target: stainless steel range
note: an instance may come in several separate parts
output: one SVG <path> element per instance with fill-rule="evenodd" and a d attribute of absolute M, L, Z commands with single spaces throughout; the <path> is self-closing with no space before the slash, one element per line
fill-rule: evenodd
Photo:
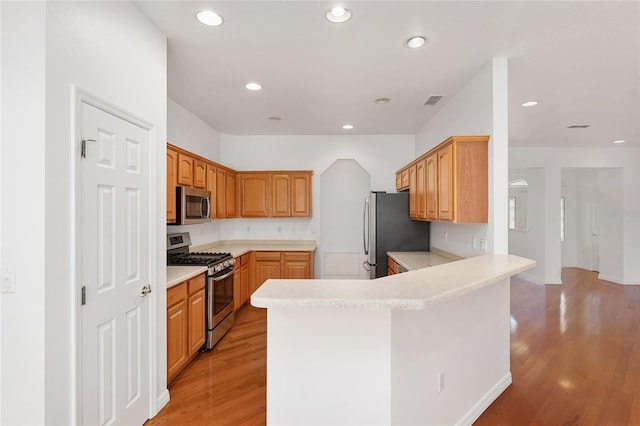
<path fill-rule="evenodd" d="M 205 288 L 206 300 L 206 342 L 200 350 L 205 351 L 211 350 L 214 346 L 234 324 L 234 316 L 233 309 L 234 301 L 233 296 L 235 260 L 230 253 L 188 252 L 191 242 L 189 233 L 167 234 L 167 264 L 177 266 L 202 265 L 208 267 L 207 276 L 207 284 Z"/>

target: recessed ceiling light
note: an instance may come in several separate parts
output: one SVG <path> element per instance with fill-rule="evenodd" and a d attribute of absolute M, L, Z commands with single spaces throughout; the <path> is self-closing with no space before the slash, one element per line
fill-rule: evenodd
<path fill-rule="evenodd" d="M 413 36 L 404 41 L 404 45 L 409 48 L 416 49 L 414 48 L 419 48 L 427 44 L 428 43 L 428 39 L 426 37 L 422 36 Z"/>
<path fill-rule="evenodd" d="M 350 10 L 340 6 L 334 7 L 327 11 L 325 16 L 328 21 L 335 23 L 342 23 L 348 21 L 352 17 L 352 13 Z"/>
<path fill-rule="evenodd" d="M 625 143 L 625 140 L 617 140 L 612 143 L 616 144 L 620 144 Z"/>
<path fill-rule="evenodd" d="M 374 101 L 377 104 L 385 104 L 391 102 L 391 99 L 389 98 L 379 98 Z"/>
<path fill-rule="evenodd" d="M 273 121 L 281 121 L 281 117 L 273 116 L 269 117 L 268 116 L 268 120 Z"/>
<path fill-rule="evenodd" d="M 198 21 L 205 25 L 212 26 L 218 26 L 222 24 L 223 20 L 221 16 L 214 12 L 210 10 L 204 10 L 197 12 L 196 17 Z"/>
<path fill-rule="evenodd" d="M 354 128 L 354 126 L 350 124 L 346 124 L 341 127 L 346 130 L 350 130 Z"/>
<path fill-rule="evenodd" d="M 250 82 L 245 85 L 245 87 L 249 90 L 254 91 L 258 91 L 262 89 L 262 87 L 259 83 L 255 82 Z"/>
<path fill-rule="evenodd" d="M 521 105 L 524 107 L 534 106 L 538 104 L 538 101 L 528 101 L 526 102 L 525 102 Z"/>

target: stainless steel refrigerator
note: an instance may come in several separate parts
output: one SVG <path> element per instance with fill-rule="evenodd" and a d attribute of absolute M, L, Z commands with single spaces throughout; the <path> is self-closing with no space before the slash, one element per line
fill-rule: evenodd
<path fill-rule="evenodd" d="M 367 258 L 363 265 L 370 273 L 370 279 L 387 276 L 387 252 L 400 251 L 430 251 L 429 236 L 429 222 L 416 221 L 409 219 L 409 192 L 396 193 L 376 192 L 371 192 L 364 202 L 364 214 L 363 235 L 364 251 Z"/>

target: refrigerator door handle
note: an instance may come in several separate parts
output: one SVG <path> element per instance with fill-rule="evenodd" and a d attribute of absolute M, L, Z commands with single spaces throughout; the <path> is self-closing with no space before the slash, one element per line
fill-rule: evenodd
<path fill-rule="evenodd" d="M 363 238 L 364 254 L 367 255 L 369 254 L 369 234 L 368 236 L 369 230 L 369 225 L 368 221 L 369 215 L 369 199 L 365 198 L 364 206 L 363 229 Z"/>

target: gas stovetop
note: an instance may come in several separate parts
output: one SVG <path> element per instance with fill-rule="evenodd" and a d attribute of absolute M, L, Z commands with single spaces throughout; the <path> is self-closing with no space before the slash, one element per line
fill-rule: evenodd
<path fill-rule="evenodd" d="M 183 233 L 179 234 L 171 234 L 167 236 L 167 265 L 180 265 L 185 266 L 189 265 L 198 266 L 208 266 L 210 276 L 233 266 L 235 262 L 233 257 L 230 253 L 204 252 L 188 252 L 191 243 L 190 238 L 188 233 Z"/>

